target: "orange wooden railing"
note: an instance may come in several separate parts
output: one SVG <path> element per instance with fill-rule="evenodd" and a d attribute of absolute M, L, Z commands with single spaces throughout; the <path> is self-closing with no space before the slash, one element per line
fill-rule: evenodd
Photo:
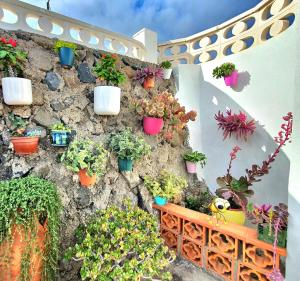
<path fill-rule="evenodd" d="M 257 281 L 271 281 L 267 276 L 273 269 L 273 245 L 264 242 L 257 239 L 257 232 L 255 229 L 235 224 L 230 224 L 218 223 L 210 216 L 173 204 L 168 204 L 165 206 L 152 205 L 160 212 L 161 234 L 168 246 L 173 249 L 180 255 L 200 267 L 229 281 Z M 275 266 L 280 270 L 280 256 L 286 256 L 286 250 L 278 247 Z"/>

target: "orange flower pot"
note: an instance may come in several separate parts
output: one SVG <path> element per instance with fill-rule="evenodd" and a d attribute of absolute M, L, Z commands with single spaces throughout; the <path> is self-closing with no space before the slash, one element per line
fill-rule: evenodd
<path fill-rule="evenodd" d="M 93 176 L 89 176 L 87 173 L 86 169 L 81 169 L 83 170 L 80 170 L 78 174 L 79 176 L 80 184 L 85 187 L 91 186 L 95 184 L 96 180 L 96 174 L 93 174 Z"/>
<path fill-rule="evenodd" d="M 12 142 L 14 148 L 15 154 L 22 155 L 29 155 L 38 152 L 38 149 L 39 137 L 12 137 L 10 141 Z"/>
<path fill-rule="evenodd" d="M 145 79 L 143 83 L 143 87 L 146 89 L 154 88 L 155 82 L 155 77 L 149 77 L 145 78 Z"/>
<path fill-rule="evenodd" d="M 21 225 L 13 225 L 12 230 L 11 241 L 4 240 L 0 245 L 0 281 L 19 281 L 21 277 L 22 267 L 22 259 L 24 254 L 29 254 L 29 263 L 30 263 L 28 272 L 30 281 L 42 281 L 43 263 L 43 257 L 45 249 L 45 241 L 48 230 L 47 225 L 47 221 L 43 226 L 39 223 L 38 219 L 36 219 L 33 230 L 27 229 Z M 32 233 L 36 233 L 34 236 L 34 241 L 32 241 Z M 29 248 L 31 250 L 28 252 Z"/>

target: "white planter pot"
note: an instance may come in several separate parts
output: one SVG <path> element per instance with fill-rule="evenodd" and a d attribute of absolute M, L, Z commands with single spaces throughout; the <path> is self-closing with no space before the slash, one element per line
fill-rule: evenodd
<path fill-rule="evenodd" d="M 103 115 L 117 115 L 120 111 L 120 106 L 121 90 L 119 87 L 109 86 L 96 86 L 94 90 L 94 111 L 96 114 Z"/>
<path fill-rule="evenodd" d="M 166 79 L 170 79 L 170 77 L 172 72 L 172 68 L 168 68 L 170 69 L 163 69 L 163 78 Z"/>
<path fill-rule="evenodd" d="M 4 101 L 7 105 L 28 105 L 32 104 L 32 87 L 31 80 L 23 78 L 11 77 L 5 77 L 7 78 L 2 78 L 2 89 L 3 93 Z"/>

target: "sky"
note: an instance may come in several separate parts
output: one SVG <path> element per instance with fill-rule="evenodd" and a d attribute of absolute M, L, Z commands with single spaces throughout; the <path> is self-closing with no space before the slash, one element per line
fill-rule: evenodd
<path fill-rule="evenodd" d="M 50 5 L 52 11 L 89 23 L 108 30 L 131 36 L 144 27 L 148 28 L 157 32 L 159 42 L 185 37 L 199 32 L 224 22 L 242 13 L 258 4 L 261 0 L 51 0 Z M 25 2 L 44 8 L 46 7 L 46 0 L 21 0 Z"/>

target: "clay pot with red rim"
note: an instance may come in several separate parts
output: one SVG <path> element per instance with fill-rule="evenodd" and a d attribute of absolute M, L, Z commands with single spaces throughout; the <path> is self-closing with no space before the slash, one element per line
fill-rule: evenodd
<path fill-rule="evenodd" d="M 155 77 L 150 76 L 148 77 L 147 77 L 144 79 L 143 86 L 145 89 L 149 89 L 154 88 L 155 84 Z"/>
<path fill-rule="evenodd" d="M 90 177 L 87 173 L 87 171 L 86 169 L 82 169 L 78 172 L 80 184 L 85 187 L 93 186 L 96 182 L 96 174 L 94 174 L 91 176 Z"/>
<path fill-rule="evenodd" d="M 38 151 L 39 136 L 35 136 L 33 137 L 13 137 L 9 140 L 12 142 L 14 148 L 15 154 L 22 155 L 28 155 L 39 152 Z"/>

